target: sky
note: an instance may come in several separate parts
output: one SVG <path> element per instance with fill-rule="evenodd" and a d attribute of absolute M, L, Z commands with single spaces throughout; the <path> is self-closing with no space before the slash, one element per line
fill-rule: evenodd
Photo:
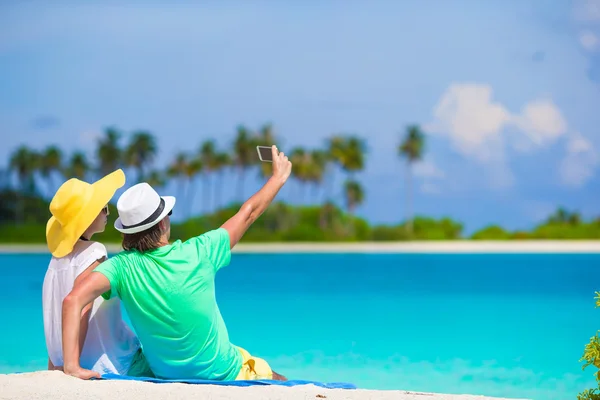
<path fill-rule="evenodd" d="M 0 2 L 0 116 L 0 167 L 6 167 L 10 155 L 21 143 L 37 149 L 56 143 L 68 153 L 81 149 L 92 157 L 96 140 L 107 126 L 115 126 L 127 133 L 143 128 L 156 135 L 160 151 L 154 165 L 162 168 L 180 151 L 196 151 L 202 141 L 213 137 L 222 148 L 230 146 L 239 123 L 254 129 L 272 122 L 283 152 L 297 146 L 320 148 L 333 133 L 357 134 L 368 142 L 365 170 L 356 176 L 366 189 L 366 202 L 356 212 L 373 223 L 396 223 L 406 218 L 406 163 L 398 157 L 397 147 L 408 125 L 419 124 L 427 136 L 425 158 L 414 166 L 414 207 L 416 214 L 460 219 L 468 233 L 492 223 L 512 229 L 530 229 L 561 205 L 588 218 L 600 216 L 600 0 L 547 1 L 515 0 L 316 1 L 288 2 L 240 1 L 196 2 L 123 1 L 93 2 Z M 225 195 L 233 198 L 236 177 L 227 174 L 222 181 Z M 299 189 L 292 182 L 279 193 L 283 200 L 296 198 Z M 252 173 L 246 186 L 247 197 L 263 182 Z M 194 211 L 202 211 L 200 192 L 194 203 Z M 336 186 L 341 192 L 342 173 L 335 175 Z M 169 185 L 162 192 L 175 191 L 175 185 Z"/>

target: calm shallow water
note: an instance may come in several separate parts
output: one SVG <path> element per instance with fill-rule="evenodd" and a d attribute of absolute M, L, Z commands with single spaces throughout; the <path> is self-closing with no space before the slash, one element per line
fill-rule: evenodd
<path fill-rule="evenodd" d="M 600 326 L 600 309 L 594 309 L 594 290 L 600 290 L 600 255 L 506 255 L 425 255 L 288 254 L 282 255 L 234 254 L 231 265 L 218 272 L 217 297 L 233 342 L 268 360 L 275 370 L 291 378 L 330 381 L 349 381 L 366 388 L 465 393 L 550 400 L 574 398 L 577 392 L 594 384 L 592 368 L 582 373 L 580 359 L 585 344 Z M 41 286 L 49 258 L 45 255 L 0 255 L 0 311 L 3 323 L 0 332 L 0 373 L 45 369 L 46 359 L 41 312 Z"/>

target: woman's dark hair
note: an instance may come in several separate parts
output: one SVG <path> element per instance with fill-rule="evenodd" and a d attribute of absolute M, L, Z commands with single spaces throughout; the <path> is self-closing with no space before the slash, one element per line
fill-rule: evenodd
<path fill-rule="evenodd" d="M 123 234 L 122 246 L 124 250 L 136 250 L 140 252 L 145 252 L 160 248 L 161 237 L 163 233 L 159 222 L 156 225 L 144 231 L 132 234 Z"/>

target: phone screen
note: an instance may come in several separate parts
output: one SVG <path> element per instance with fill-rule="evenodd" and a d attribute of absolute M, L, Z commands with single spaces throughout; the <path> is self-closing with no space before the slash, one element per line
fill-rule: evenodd
<path fill-rule="evenodd" d="M 272 156 L 272 151 L 271 147 L 265 146 L 257 146 L 257 150 L 261 161 L 271 162 L 273 161 Z"/>

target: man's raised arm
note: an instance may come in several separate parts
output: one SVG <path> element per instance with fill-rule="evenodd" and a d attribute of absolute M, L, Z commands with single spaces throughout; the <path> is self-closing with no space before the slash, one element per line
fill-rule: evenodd
<path fill-rule="evenodd" d="M 290 175 L 291 171 L 292 165 L 287 156 L 283 153 L 278 153 L 276 146 L 272 145 L 273 171 L 272 175 L 262 188 L 245 202 L 237 213 L 223 224 L 221 227 L 228 231 L 230 239 L 230 248 L 233 248 L 239 241 L 248 229 L 269 206 Z"/>
<path fill-rule="evenodd" d="M 99 374 L 95 372 L 81 368 L 79 360 L 80 354 L 80 329 L 81 315 L 83 308 L 93 301 L 98 297 L 111 289 L 110 282 L 103 274 L 96 272 L 91 272 L 80 284 L 76 285 L 63 301 L 62 314 L 62 333 L 63 355 L 64 363 L 63 367 L 66 374 L 85 379 L 94 378 L 100 378 Z"/>

